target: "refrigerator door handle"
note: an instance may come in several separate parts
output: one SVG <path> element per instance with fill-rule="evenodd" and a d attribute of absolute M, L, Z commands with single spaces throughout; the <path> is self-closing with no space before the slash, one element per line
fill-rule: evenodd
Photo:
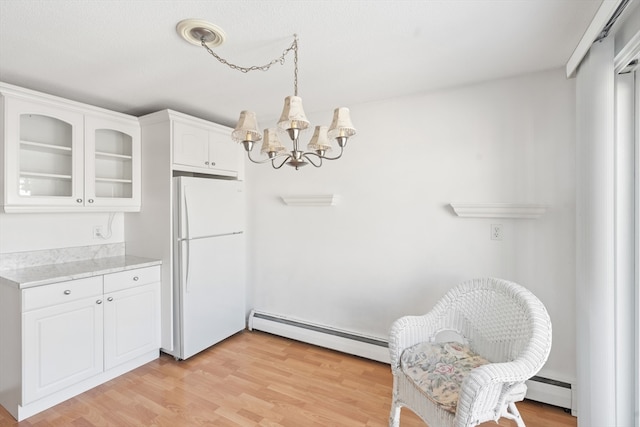
<path fill-rule="evenodd" d="M 245 233 L 242 231 L 235 231 L 231 232 L 218 234 L 207 235 L 194 237 L 188 240 L 195 240 L 222 237 L 241 234 Z"/>
<path fill-rule="evenodd" d="M 189 215 L 189 201 L 187 189 L 188 187 L 185 182 L 182 186 L 182 195 L 184 202 L 184 214 L 182 220 L 185 226 L 185 235 L 183 240 L 185 243 L 184 247 L 185 257 L 183 260 L 186 272 L 185 279 L 185 292 L 189 292 L 189 281 L 190 259 L 190 244 L 189 240 L 190 238 Z"/>
<path fill-rule="evenodd" d="M 185 249 L 186 247 L 186 276 L 185 289 L 187 293 L 189 289 L 189 281 L 190 261 L 190 241 L 188 240 L 187 239 Z"/>
<path fill-rule="evenodd" d="M 180 274 L 181 276 L 180 281 L 183 288 L 185 292 L 189 292 L 189 281 L 190 259 L 190 241 L 187 239 L 179 239 L 180 248 L 179 252 L 180 260 Z"/>
<path fill-rule="evenodd" d="M 184 238 L 188 239 L 190 238 L 189 215 L 188 202 L 187 187 L 186 185 L 183 185 L 182 190 L 182 194 L 184 201 L 184 214 L 183 221 L 185 225 L 185 234 Z"/>

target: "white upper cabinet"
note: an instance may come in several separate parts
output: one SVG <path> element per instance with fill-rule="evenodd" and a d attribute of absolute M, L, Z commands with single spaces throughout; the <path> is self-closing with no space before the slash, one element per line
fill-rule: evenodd
<path fill-rule="evenodd" d="M 205 128 L 189 125 L 179 122 L 174 122 L 173 127 L 173 163 L 176 165 L 182 165 L 203 168 L 209 168 L 209 131 Z"/>
<path fill-rule="evenodd" d="M 85 195 L 86 203 L 99 207 L 136 207 L 140 207 L 140 132 L 138 123 L 123 122 L 108 118 L 93 116 L 85 116 Z"/>
<path fill-rule="evenodd" d="M 181 121 L 179 117 L 173 121 L 173 169 L 193 171 L 191 168 L 205 169 L 201 172 L 229 176 L 237 176 L 242 164 L 242 157 L 241 146 L 231 140 L 231 129 L 212 123 L 196 124 L 185 121 Z"/>
<path fill-rule="evenodd" d="M 235 142 L 231 139 L 231 129 L 221 130 L 223 129 L 216 129 L 209 132 L 209 156 L 212 168 L 238 172 L 241 176 L 244 163 L 244 150 L 242 145 Z"/>
<path fill-rule="evenodd" d="M 140 128 L 136 118 L 92 107 L 7 85 L 0 84 L 2 117 L 3 167 L 2 198 L 5 212 L 57 212 L 88 211 L 140 211 Z"/>
<path fill-rule="evenodd" d="M 5 162 L 5 206 L 39 206 L 46 205 L 55 207 L 83 205 L 84 175 L 83 117 L 81 113 L 53 108 L 47 105 L 37 104 L 27 101 L 5 97 L 4 104 L 5 115 L 4 134 Z"/>

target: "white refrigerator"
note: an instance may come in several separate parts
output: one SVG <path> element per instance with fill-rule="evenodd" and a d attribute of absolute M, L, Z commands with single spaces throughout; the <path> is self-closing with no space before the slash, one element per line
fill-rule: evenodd
<path fill-rule="evenodd" d="M 174 279 L 174 349 L 172 355 L 178 359 L 186 359 L 245 328 L 245 252 L 244 231 L 245 223 L 243 181 L 187 177 L 174 177 L 174 184 Z"/>

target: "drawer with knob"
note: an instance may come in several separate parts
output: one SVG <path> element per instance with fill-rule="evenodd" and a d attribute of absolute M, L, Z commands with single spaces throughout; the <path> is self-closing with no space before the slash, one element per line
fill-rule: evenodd
<path fill-rule="evenodd" d="M 102 276 L 96 276 L 87 278 L 55 283 L 47 285 L 25 289 L 22 295 L 22 302 L 23 310 L 27 311 L 39 308 L 51 306 L 81 299 L 92 296 L 101 297 L 103 293 L 103 280 Z"/>
<path fill-rule="evenodd" d="M 116 273 L 108 274 L 104 275 L 104 294 L 108 293 L 156 282 L 160 282 L 160 266 L 151 266 L 153 267 L 137 268 L 139 269 L 128 270 Z"/>

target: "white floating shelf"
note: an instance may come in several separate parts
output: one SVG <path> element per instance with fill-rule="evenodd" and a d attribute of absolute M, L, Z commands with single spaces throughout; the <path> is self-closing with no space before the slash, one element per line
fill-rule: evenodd
<path fill-rule="evenodd" d="M 39 178 L 52 179 L 67 180 L 71 180 L 73 176 L 69 175 L 54 174 L 44 173 L 32 172 L 22 171 L 20 174 L 21 177 L 30 177 Z"/>
<path fill-rule="evenodd" d="M 459 217 L 476 218 L 503 218 L 526 219 L 536 219 L 543 215 L 547 209 L 547 205 L 537 204 L 501 203 L 451 203 L 450 205 Z"/>
<path fill-rule="evenodd" d="M 114 159 L 131 160 L 133 156 L 129 155 L 112 153 L 104 152 L 97 152 L 96 150 L 95 154 L 97 158 L 106 158 L 104 159 L 110 158 Z"/>
<path fill-rule="evenodd" d="M 289 206 L 313 206 L 317 207 L 322 206 L 335 206 L 338 200 L 338 196 L 334 194 L 329 194 L 327 195 L 312 195 L 290 196 L 281 196 L 284 203 Z"/>

